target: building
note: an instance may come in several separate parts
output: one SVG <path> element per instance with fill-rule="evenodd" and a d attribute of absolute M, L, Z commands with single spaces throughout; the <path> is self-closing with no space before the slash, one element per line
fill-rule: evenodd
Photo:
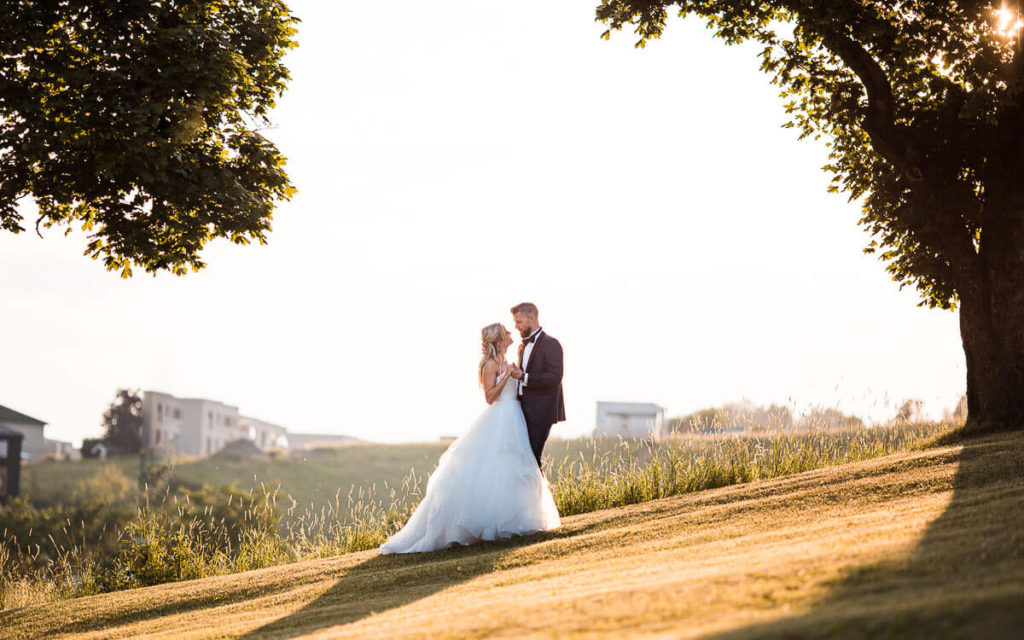
<path fill-rule="evenodd" d="M 21 462 L 21 446 L 25 436 L 19 431 L 0 425 L 0 505 L 6 504 L 8 498 L 16 497 L 19 493 Z"/>
<path fill-rule="evenodd" d="M 168 394 L 152 391 L 145 391 L 143 395 L 141 438 L 142 448 L 148 448 L 158 446 L 177 449 L 178 445 L 184 443 L 181 439 L 184 420 L 184 401 Z"/>
<path fill-rule="evenodd" d="M 240 428 L 238 408 L 218 401 L 199 398 L 177 398 L 169 394 L 146 390 L 143 397 L 142 420 L 142 448 L 157 447 L 168 447 L 178 454 L 193 456 L 207 456 L 217 452 L 227 443 L 246 436 Z"/>
<path fill-rule="evenodd" d="M 55 458 L 63 460 L 76 460 L 81 459 L 81 453 L 71 442 L 54 440 L 45 437 L 44 442 L 47 456 L 52 456 Z"/>
<path fill-rule="evenodd" d="M 101 460 L 106 460 L 109 452 L 108 447 L 102 442 L 95 442 L 89 449 L 89 456 Z"/>
<path fill-rule="evenodd" d="M 657 404 L 649 403 L 597 402 L 595 436 L 634 438 L 659 438 L 663 435 L 664 417 L 665 409 Z"/>
<path fill-rule="evenodd" d="M 142 419 L 142 448 L 159 447 L 168 449 L 179 455 L 206 456 L 216 453 L 229 443 L 241 439 L 251 440 L 262 450 L 278 447 L 288 448 L 286 428 L 253 418 L 241 416 L 237 407 L 214 400 L 199 398 L 178 398 L 169 394 L 153 391 L 145 391 L 143 396 Z"/>
<path fill-rule="evenodd" d="M 19 432 L 24 436 L 21 449 L 22 458 L 30 460 L 42 460 L 46 454 L 44 432 L 45 422 L 31 417 L 4 406 L 0 405 L 0 425 Z"/>
<path fill-rule="evenodd" d="M 287 431 L 284 427 L 246 416 L 240 416 L 239 425 L 246 438 L 253 441 L 260 450 L 267 451 L 274 448 L 289 449 L 289 439 L 287 435 Z"/>

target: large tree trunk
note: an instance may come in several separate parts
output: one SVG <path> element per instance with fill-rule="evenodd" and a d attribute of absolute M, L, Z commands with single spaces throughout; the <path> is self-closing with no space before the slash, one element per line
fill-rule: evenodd
<path fill-rule="evenodd" d="M 1016 315 L 1006 312 L 998 314 L 1002 318 L 1015 317 L 1011 325 L 993 321 L 994 314 L 985 309 L 968 309 L 969 304 L 963 303 L 960 312 L 960 324 L 967 369 L 967 395 L 968 417 L 967 430 L 971 432 L 985 432 L 1024 428 L 1024 353 L 1019 340 L 1020 329 L 1024 324 L 1024 309 L 1016 309 Z"/>
<path fill-rule="evenodd" d="M 960 307 L 960 325 L 967 368 L 968 432 L 979 433 L 1024 428 L 1024 215 L 1015 198 L 1011 198 L 1012 204 L 1001 209 L 1007 214 L 990 217 L 983 233 L 981 253 L 970 282 L 959 287 Z"/>

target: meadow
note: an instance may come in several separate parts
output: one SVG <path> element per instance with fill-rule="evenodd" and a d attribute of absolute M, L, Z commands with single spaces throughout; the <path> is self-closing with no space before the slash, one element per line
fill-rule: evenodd
<path fill-rule="evenodd" d="M 318 449 L 290 455 L 251 457 L 216 456 L 175 461 L 167 481 L 171 486 L 198 489 L 205 485 L 218 487 L 233 485 L 244 492 L 277 486 L 303 509 L 318 509 L 334 499 L 340 490 L 343 498 L 351 487 L 398 486 L 411 470 L 421 473 L 430 472 L 447 445 L 440 442 L 401 445 L 357 444 L 342 447 Z M 95 476 L 102 468 L 113 465 L 129 479 L 139 477 L 140 463 L 137 456 L 122 456 L 103 461 L 93 459 L 72 462 L 47 460 L 23 468 L 23 496 L 37 507 L 71 503 L 84 481 Z"/>
<path fill-rule="evenodd" d="M 395 638 L 448 637 L 710 638 L 730 640 L 761 638 L 1018 638 L 1024 621 L 1024 532 L 1019 525 L 1024 517 L 1024 432 L 966 440 L 948 437 L 883 457 L 565 517 L 559 530 L 533 536 L 409 556 L 381 556 L 372 550 L 307 560 L 236 575 L 224 575 L 0 611 L 0 625 L 11 640 L 45 637 L 84 638 L 162 637 L 189 638 Z"/>
<path fill-rule="evenodd" d="M 285 458 L 231 460 L 215 458 L 176 465 L 165 486 L 140 489 L 126 477 L 131 461 L 81 463 L 75 488 L 44 480 L 44 472 L 70 483 L 76 480 L 69 463 L 47 463 L 32 466 L 35 487 L 57 487 L 51 494 L 28 495 L 42 504 L 63 495 L 78 505 L 39 507 L 23 500 L 0 511 L 0 608 L 9 608 L 85 595 L 243 571 L 375 548 L 404 523 L 421 494 L 425 472 L 431 470 L 444 445 L 361 445 Z M 923 423 L 861 429 L 792 431 L 768 430 L 753 434 L 685 434 L 660 442 L 601 440 L 552 441 L 547 450 L 549 475 L 560 514 L 568 516 L 788 475 L 909 450 L 950 431 L 950 425 Z M 187 477 L 192 487 L 174 484 Z M 234 487 L 213 486 L 228 479 Z"/>

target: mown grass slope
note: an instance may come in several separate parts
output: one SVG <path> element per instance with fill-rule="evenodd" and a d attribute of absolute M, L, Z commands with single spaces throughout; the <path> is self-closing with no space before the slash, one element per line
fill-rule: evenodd
<path fill-rule="evenodd" d="M 376 637 L 787 637 L 963 637 L 1018 638 L 1024 621 L 1024 436 L 1018 433 L 931 449 L 567 518 L 559 531 L 530 538 L 414 556 L 385 557 L 365 552 L 244 573 L 89 597 L 0 613 L 3 638 L 73 637 L 92 638 L 155 636 L 182 638 Z"/>

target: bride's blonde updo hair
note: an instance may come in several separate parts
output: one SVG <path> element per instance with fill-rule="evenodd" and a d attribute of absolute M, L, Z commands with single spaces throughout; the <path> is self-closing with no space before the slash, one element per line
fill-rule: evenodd
<path fill-rule="evenodd" d="M 482 385 L 483 382 L 483 371 L 486 364 L 489 360 L 501 361 L 504 357 L 499 351 L 500 344 L 507 332 L 502 323 L 494 323 L 484 327 L 481 331 L 482 345 L 482 357 L 479 364 L 478 371 L 478 377 Z"/>

